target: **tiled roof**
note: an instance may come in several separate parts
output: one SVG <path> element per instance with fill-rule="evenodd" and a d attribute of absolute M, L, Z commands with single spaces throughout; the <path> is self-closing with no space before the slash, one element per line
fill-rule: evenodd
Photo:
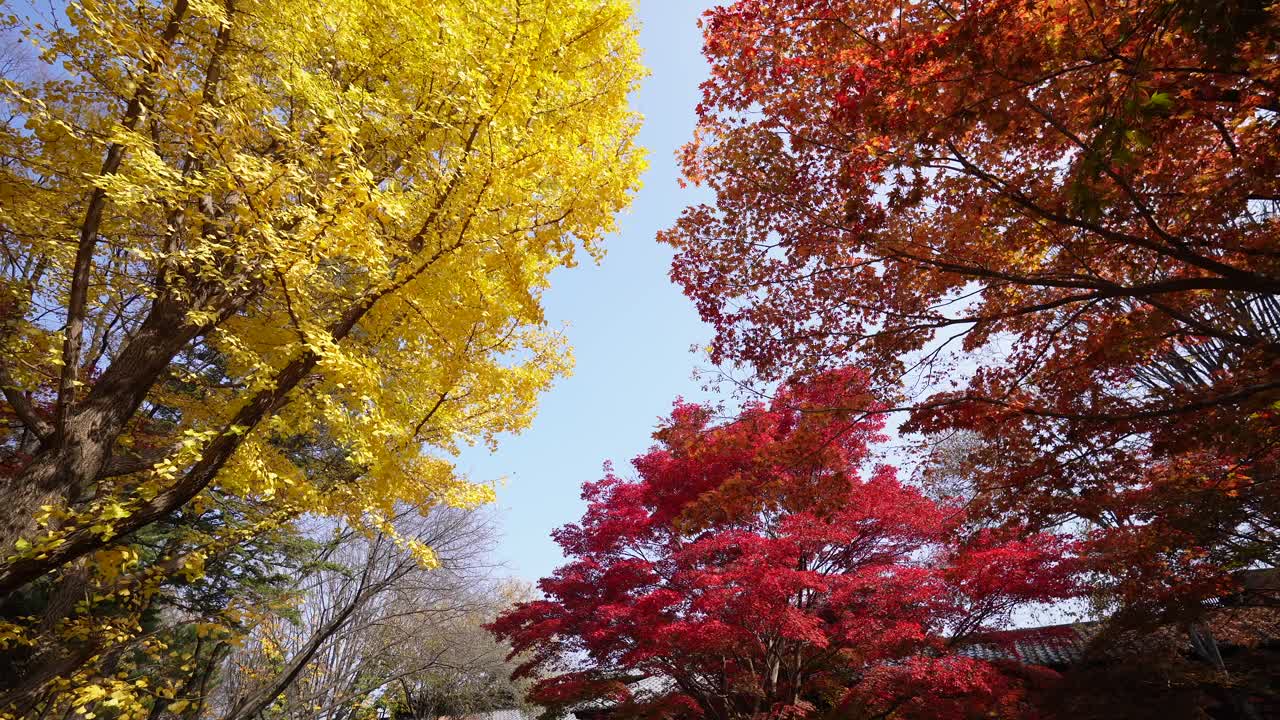
<path fill-rule="evenodd" d="M 665 692 L 673 688 L 673 684 L 669 679 L 658 677 L 650 676 L 628 684 L 628 688 L 633 695 L 640 696 L 647 694 Z"/>
<path fill-rule="evenodd" d="M 527 714 L 519 709 L 512 708 L 450 716 L 440 716 L 435 720 L 534 720 L 536 714 Z M 569 714 L 562 720 L 576 720 L 575 715 Z"/>
<path fill-rule="evenodd" d="M 1261 569 L 1240 573 L 1242 590 L 1214 604 L 1202 621 L 1220 645 L 1245 647 L 1280 641 L 1280 611 L 1276 606 L 1280 598 L 1280 569 Z M 1065 666 L 1082 660 L 1087 646 L 1103 628 L 1099 622 L 1088 622 L 984 633 L 958 651 L 961 655 L 984 660 L 1008 660 L 1043 666 Z M 1185 648 L 1189 645 L 1184 628 L 1164 627 L 1135 636 L 1122 634 L 1108 638 L 1103 653 L 1152 647 L 1162 640 Z"/>
<path fill-rule="evenodd" d="M 976 637 L 956 652 L 962 655 L 983 660 L 1006 660 L 1041 666 L 1060 667 L 1082 661 L 1090 643 L 1099 640 L 1091 650 L 1093 659 L 1171 650 L 1191 653 L 1195 648 L 1184 625 L 1169 625 L 1142 631 L 1128 631 L 1112 628 L 1104 638 L 1098 636 L 1103 630 L 1102 623 L 1090 622 L 1013 630 L 989 632 Z M 1241 648 L 1280 644 L 1280 607 L 1224 605 L 1207 611 L 1200 623 L 1220 647 Z M 1268 580 L 1274 582 L 1277 578 L 1273 575 Z"/>
<path fill-rule="evenodd" d="M 466 720 L 530 720 L 519 709 L 500 709 L 467 716 Z"/>
<path fill-rule="evenodd" d="M 1041 627 L 988 633 L 979 637 L 958 651 L 962 655 L 983 660 L 1010 660 L 1034 665 L 1051 666 L 1063 666 L 1079 661 L 1083 656 L 1088 641 L 1096 631 L 1096 626 L 1090 623 Z"/>

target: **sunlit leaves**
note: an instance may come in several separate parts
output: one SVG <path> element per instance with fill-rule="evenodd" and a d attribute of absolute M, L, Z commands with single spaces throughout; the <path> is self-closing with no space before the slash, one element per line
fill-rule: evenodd
<path fill-rule="evenodd" d="M 450 460 L 464 445 L 488 444 L 529 424 L 537 397 L 572 366 L 565 340 L 544 318 L 540 301 L 554 269 L 572 266 L 581 251 L 594 257 L 637 186 L 644 159 L 633 143 L 639 120 L 626 103 L 641 73 L 628 2 L 563 0 L 548 3 L 263 0 L 83 1 L 55 25 L 18 20 L 46 63 L 6 66 L 0 97 L 9 118 L 0 127 L 0 216 L 3 373 L 9 411 L 3 444 L 4 532 L 0 569 L 7 591 L 55 588 L 87 567 L 87 605 L 37 622 L 49 636 L 74 627 L 88 649 L 142 642 L 135 620 L 204 578 L 226 555 L 308 512 L 340 517 L 365 533 L 389 529 L 388 518 L 403 505 L 473 507 L 493 499 L 493 487 L 458 475 Z M 81 669 L 34 681 L 124 691 L 94 678 L 108 656 L 93 650 L 80 659 Z M 403 547 L 429 566 L 437 558 L 423 543 L 402 538 Z M 93 633 L 95 616 L 122 619 L 110 635 Z M 27 665 L 28 679 L 53 666 L 51 654 Z M 201 621 L 234 627 L 229 608 Z"/>
<path fill-rule="evenodd" d="M 867 398 L 864 374 L 846 369 L 785 388 L 771 404 L 750 404 L 737 417 L 718 423 L 709 407 L 680 402 L 654 436 L 659 444 L 633 461 L 635 480 L 612 473 L 583 487 L 588 507 L 582 519 L 554 534 L 570 561 L 538 584 L 546 599 L 521 604 L 494 622 L 493 629 L 528 659 L 521 671 L 540 678 L 531 696 L 556 712 L 585 703 L 605 703 L 623 717 L 683 716 L 799 718 L 833 712 L 849 718 L 879 717 L 901 706 L 901 717 L 960 718 L 975 712 L 1021 716 L 1020 685 L 987 663 L 949 654 L 975 630 L 1005 622 L 1014 608 L 1073 596 L 1071 546 L 1047 534 L 987 533 L 964 543 L 954 533 L 962 510 L 929 499 L 897 479 L 892 468 L 871 464 L 869 447 L 883 427 Z"/>
<path fill-rule="evenodd" d="M 1114 580 L 1112 597 L 1156 611 L 1192 608 L 1230 585 L 1230 573 L 1254 563 L 1280 563 L 1280 509 L 1275 501 L 1277 369 L 1280 365 L 1280 255 L 1276 252 L 1278 136 L 1277 6 L 1254 3 L 1022 1 L 900 3 L 839 0 L 740 0 L 715 8 L 704 17 L 705 55 L 711 64 L 694 139 L 682 155 L 686 177 L 715 191 L 714 202 L 689 208 L 664 238 L 678 249 L 671 273 L 716 329 L 712 358 L 746 364 L 771 381 L 855 362 L 869 370 L 879 398 L 916 412 L 905 428 L 937 440 L 965 431 L 982 439 L 962 464 L 990 521 L 1088 528 L 1099 570 Z"/>

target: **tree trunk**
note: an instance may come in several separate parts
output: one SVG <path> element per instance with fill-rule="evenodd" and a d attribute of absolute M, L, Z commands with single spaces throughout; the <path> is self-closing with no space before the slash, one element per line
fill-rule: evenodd
<path fill-rule="evenodd" d="M 95 482 L 108 465 L 116 440 L 174 356 L 201 332 L 202 328 L 187 321 L 185 315 L 187 308 L 170 299 L 159 298 L 136 335 L 94 385 L 93 389 L 66 419 L 64 431 L 44 444 L 22 472 L 6 480 L 0 487 L 0 504 L 4 509 L 0 532 L 0 548 L 11 548 L 19 538 L 30 537 L 36 528 L 35 517 L 43 505 L 61 506 L 73 501 Z"/>

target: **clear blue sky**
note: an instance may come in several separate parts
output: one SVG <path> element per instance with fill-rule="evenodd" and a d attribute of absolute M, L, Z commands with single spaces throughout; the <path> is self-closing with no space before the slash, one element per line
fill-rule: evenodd
<path fill-rule="evenodd" d="M 496 559 L 508 565 L 511 575 L 532 581 L 550 573 L 561 561 L 559 549 L 548 536 L 551 530 L 581 516 L 580 485 L 599 478 L 606 459 L 623 471 L 629 459 L 652 445 L 650 436 L 658 419 L 667 414 L 675 397 L 703 398 L 692 370 L 706 364 L 703 356 L 690 352 L 691 345 L 705 346 L 711 331 L 700 322 L 692 305 L 667 278 L 672 252 L 655 241 L 656 232 L 670 225 L 684 205 L 704 197 L 697 189 L 680 190 L 674 152 L 691 137 L 699 83 L 705 75 L 697 18 L 712 0 L 640 0 L 637 4 L 646 65 L 651 72 L 633 102 L 646 119 L 639 139 L 649 152 L 650 168 L 631 211 L 621 218 L 621 232 L 607 241 L 607 255 L 599 267 L 587 263 L 555 275 L 546 298 L 547 317 L 554 326 L 564 323 L 576 357 L 576 371 L 542 398 L 534 425 L 519 436 L 505 438 L 494 455 L 478 450 L 463 455 L 458 468 L 477 481 L 506 476 L 506 484 L 498 488 L 498 518 L 502 534 Z"/>

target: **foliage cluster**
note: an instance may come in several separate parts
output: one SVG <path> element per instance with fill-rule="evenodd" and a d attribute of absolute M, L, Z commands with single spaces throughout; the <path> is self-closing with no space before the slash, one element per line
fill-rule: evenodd
<path fill-rule="evenodd" d="M 1128 667 L 1057 705 L 1066 718 L 1136 707 L 1113 701 L 1164 682 L 1156 705 L 1199 718 L 1203 682 L 1225 687 L 1236 718 L 1261 717 L 1248 667 L 1229 670 L 1203 623 L 1217 599 L 1239 590 L 1244 572 L 1280 561 L 1280 423 L 1280 187 L 1280 5 L 1266 0 L 922 0 L 734 0 L 711 9 L 702 20 L 710 78 L 703 84 L 695 138 L 681 153 L 685 179 L 711 189 L 714 199 L 688 208 L 660 238 L 677 250 L 671 273 L 715 330 L 711 359 L 728 374 L 748 373 L 747 388 L 770 397 L 723 426 L 707 422 L 708 410 L 680 404 L 630 481 L 611 476 L 587 487 L 588 513 L 558 536 L 571 561 L 541 585 L 547 598 L 507 614 L 494 628 L 553 674 L 534 690 L 554 708 L 605 704 L 635 717 L 1035 717 L 1034 691 L 1046 679 L 1025 666 L 999 671 L 952 651 L 994 615 L 967 622 L 963 611 L 989 595 L 997 604 L 1069 595 L 1050 573 L 1024 595 L 966 580 L 965 569 L 1017 584 L 1023 563 L 1074 575 L 1122 633 L 1173 629 L 1181 644 L 1148 667 Z M 833 454 L 895 412 L 918 451 L 921 483 L 949 498 L 938 505 L 865 464 L 865 451 Z M 901 549 L 860 564 L 869 548 Z M 966 564 L 975 549 L 992 564 Z"/>
<path fill-rule="evenodd" d="M 970 487 L 975 515 L 1039 529 L 1084 525 L 1094 569 L 1116 604 L 1140 622 L 1196 614 L 1203 602 L 1231 590 L 1236 571 L 1280 561 L 1280 493 L 1276 493 L 1280 375 L 1280 255 L 1276 242 L 1280 153 L 1280 5 L 1262 0 L 1110 0 L 984 1 L 740 0 L 712 10 L 705 18 L 705 53 L 713 73 L 704 86 L 697 137 L 684 151 L 685 176 L 714 190 L 715 202 L 691 207 L 663 237 L 679 252 L 671 272 L 716 330 L 712 355 L 722 363 L 742 363 L 765 379 L 800 377 L 851 362 L 869 371 L 880 402 L 910 415 L 903 428 L 930 443 L 965 435 L 968 447 L 950 468 Z"/>
<path fill-rule="evenodd" d="M 1036 683 L 1005 673 L 1000 665 L 957 653 L 980 630 L 1008 622 L 1015 611 L 1075 596 L 1070 543 L 1053 535 L 987 530 L 959 542 L 960 506 L 935 500 L 900 482 L 891 467 L 869 463 L 869 444 L 879 438 L 883 417 L 831 407 L 857 408 L 869 401 L 865 375 L 847 369 L 826 374 L 810 383 L 785 387 L 769 404 L 751 404 L 731 422 L 716 424 L 710 407 L 680 402 L 655 436 L 659 444 L 632 462 L 638 479 L 625 480 L 612 473 L 583 489 L 588 509 L 581 523 L 561 528 L 556 536 L 570 562 L 539 583 L 545 597 L 513 608 L 492 625 L 497 635 L 528 656 L 520 671 L 542 675 L 531 696 L 555 714 L 607 701 L 613 717 L 705 717 L 961 718 L 983 716 L 1032 717 L 1026 697 Z M 659 688 L 636 694 L 629 686 L 637 679 L 659 680 Z"/>
<path fill-rule="evenodd" d="M 492 487 L 460 477 L 449 460 L 464 444 L 487 443 L 529 424 L 535 398 L 572 365 L 562 337 L 545 322 L 540 303 L 552 271 L 601 252 L 600 241 L 637 186 L 644 158 L 633 142 L 639 121 L 626 102 L 641 73 L 630 5 L 622 0 L 445 0 L 81 0 L 50 15 L 0 15 L 7 47 L 0 61 L 0 563 L 0 709 L 126 718 L 193 717 L 185 692 L 219 676 L 230 643 L 277 643 L 316 548 L 298 524 L 318 515 L 427 569 L 445 562 L 428 538 L 404 531 L 403 510 L 472 509 L 492 499 Z M 259 687 L 231 717 L 265 708 L 280 692 Z M 388 577 L 358 580 L 355 598 L 386 589 Z"/>

